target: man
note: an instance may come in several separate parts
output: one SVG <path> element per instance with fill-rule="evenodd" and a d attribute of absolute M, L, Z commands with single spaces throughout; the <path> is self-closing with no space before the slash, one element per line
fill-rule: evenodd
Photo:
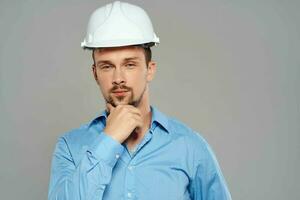
<path fill-rule="evenodd" d="M 92 68 L 95 79 L 100 88 L 106 103 L 107 109 L 98 117 L 89 123 L 67 133 L 59 138 L 53 156 L 48 198 L 52 200 L 56 199 L 71 200 L 120 200 L 124 199 L 147 200 L 227 200 L 231 199 L 226 184 L 214 155 L 208 144 L 200 135 L 177 120 L 168 117 L 149 104 L 149 84 L 154 77 L 156 70 L 156 63 L 151 60 L 151 51 L 150 47 L 160 42 L 154 32 L 150 19 L 143 9 L 127 3 L 114 2 L 96 10 L 92 15 L 89 22 L 86 38 L 82 44 L 83 48 L 91 49 L 94 63 Z"/>

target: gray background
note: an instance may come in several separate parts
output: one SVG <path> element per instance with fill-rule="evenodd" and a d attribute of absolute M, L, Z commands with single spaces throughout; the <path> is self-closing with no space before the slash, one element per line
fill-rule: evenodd
<path fill-rule="evenodd" d="M 300 22 L 299 1 L 204 0 L 170 1 L 150 0 L 152 1 L 128 1 L 144 7 L 151 17 L 156 31 L 161 40 L 161 45 L 153 50 L 155 59 L 158 63 L 158 73 L 150 88 L 152 104 L 164 112 L 181 120 L 197 131 L 201 132 L 211 145 L 217 156 L 233 197 L 237 200 L 267 200 L 300 199 L 300 159 L 300 92 L 299 88 L 300 82 Z M 51 157 L 57 137 L 67 131 L 87 122 L 100 113 L 104 106 L 101 94 L 92 77 L 90 52 L 81 50 L 80 43 L 84 36 L 88 19 L 91 12 L 109 1 L 84 1 L 80 0 L 66 1 L 57 0 L 45 1 L 39 0 L 18 1 L 0 0 L 0 123 L 1 128 L 0 143 L 0 191 L 1 199 L 12 199 L 35 200 L 46 199 Z"/>

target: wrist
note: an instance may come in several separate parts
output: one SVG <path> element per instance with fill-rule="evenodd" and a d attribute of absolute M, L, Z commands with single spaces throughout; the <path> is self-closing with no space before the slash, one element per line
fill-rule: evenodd
<path fill-rule="evenodd" d="M 110 130 L 106 128 L 104 128 L 103 132 L 110 137 L 121 144 L 124 140 L 121 138 L 116 135 L 118 134 L 114 134 L 113 131 Z"/>

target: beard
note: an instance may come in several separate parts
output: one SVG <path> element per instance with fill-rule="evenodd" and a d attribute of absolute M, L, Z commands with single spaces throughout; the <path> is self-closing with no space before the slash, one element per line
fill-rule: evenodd
<path fill-rule="evenodd" d="M 109 92 L 110 96 L 106 99 L 105 99 L 107 103 L 109 103 L 114 107 L 116 107 L 118 105 L 131 105 L 135 107 L 138 107 L 140 104 L 146 89 L 146 85 L 144 88 L 142 92 L 139 96 L 135 98 L 135 96 L 133 92 L 133 89 L 124 85 L 118 86 L 119 85 L 115 85 Z M 116 90 L 121 90 L 126 90 L 128 94 L 124 96 L 117 96 L 117 97 L 110 95 Z"/>

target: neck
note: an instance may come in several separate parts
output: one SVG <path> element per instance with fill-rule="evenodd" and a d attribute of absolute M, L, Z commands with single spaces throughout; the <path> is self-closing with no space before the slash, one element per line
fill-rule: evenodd
<path fill-rule="evenodd" d="M 142 116 L 144 123 L 142 128 L 141 126 L 141 131 L 145 130 L 146 131 L 150 128 L 151 118 L 152 117 L 150 105 L 149 100 L 149 96 L 148 87 L 146 88 L 141 101 L 140 100 L 140 104 L 137 107 L 140 111 L 142 115 Z M 141 134 L 140 131 L 137 133 Z"/>
<path fill-rule="evenodd" d="M 147 91 L 145 91 L 141 101 L 139 105 L 137 107 L 140 111 L 144 120 L 150 116 L 151 118 L 151 111 L 149 101 L 149 95 Z M 144 124 L 145 126 L 148 124 Z"/>

